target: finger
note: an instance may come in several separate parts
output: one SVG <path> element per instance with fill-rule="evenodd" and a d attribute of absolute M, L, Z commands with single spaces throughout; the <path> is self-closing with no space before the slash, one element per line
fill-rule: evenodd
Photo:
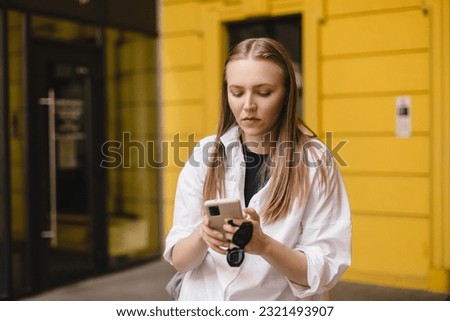
<path fill-rule="evenodd" d="M 209 232 L 205 230 L 203 236 L 204 234 L 204 238 L 217 240 L 219 242 L 223 242 L 227 241 L 227 240 L 224 235 L 225 234 L 212 230 L 212 233 L 209 233 Z"/>
<path fill-rule="evenodd" d="M 224 235 L 226 239 L 230 244 L 233 237 L 234 233 L 225 233 Z"/>
<path fill-rule="evenodd" d="M 207 226 L 203 226 L 203 234 L 216 239 L 223 240 L 225 239 L 223 233 L 220 232 Z"/>
<path fill-rule="evenodd" d="M 260 217 L 256 211 L 252 208 L 244 208 L 243 210 L 244 214 L 248 215 L 251 220 L 260 221 Z"/>
<path fill-rule="evenodd" d="M 237 229 L 242 223 L 243 222 L 247 220 L 243 219 L 233 218 L 235 219 L 225 219 L 224 222 L 225 225 L 233 227 Z"/>
<path fill-rule="evenodd" d="M 229 224 L 225 224 L 224 223 L 223 228 L 226 232 L 233 233 L 234 233 L 238 230 L 239 226 L 234 226 Z"/>
<path fill-rule="evenodd" d="M 234 221 L 233 219 L 225 219 L 226 224 L 233 226 L 237 226 L 237 225 Z M 236 221 L 239 221 L 239 219 L 236 219 Z"/>
<path fill-rule="evenodd" d="M 229 240 L 228 243 L 228 248 L 230 249 L 235 248 L 239 248 L 239 246 L 238 245 L 233 243 L 231 240 L 233 236 L 233 234 L 227 234 L 227 238 L 230 237 L 228 240 Z"/>
<path fill-rule="evenodd" d="M 221 247 L 228 248 L 230 242 L 227 240 L 221 240 L 209 237 L 206 237 L 205 242 L 211 247 Z"/>
<path fill-rule="evenodd" d="M 213 238 L 206 236 L 205 239 L 206 244 L 213 250 L 219 253 L 224 254 L 226 253 L 228 248 L 229 248 L 230 242 L 228 241 L 224 241 Z"/>

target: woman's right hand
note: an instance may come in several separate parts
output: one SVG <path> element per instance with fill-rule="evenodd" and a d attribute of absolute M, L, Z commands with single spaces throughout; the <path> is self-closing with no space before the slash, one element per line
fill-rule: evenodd
<path fill-rule="evenodd" d="M 227 250 L 231 242 L 225 238 L 224 234 L 214 229 L 209 226 L 209 219 L 207 215 L 204 215 L 202 223 L 199 230 L 201 237 L 208 246 L 213 250 L 221 254 L 227 254 Z"/>

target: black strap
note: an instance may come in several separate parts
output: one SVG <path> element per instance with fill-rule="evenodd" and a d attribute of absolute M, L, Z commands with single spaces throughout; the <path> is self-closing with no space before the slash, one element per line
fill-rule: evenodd
<path fill-rule="evenodd" d="M 232 239 L 232 243 L 233 243 L 242 249 L 249 243 L 252 237 L 253 231 L 253 224 L 250 222 L 243 222 L 239 228 L 234 234 Z"/>
<path fill-rule="evenodd" d="M 245 256 L 244 252 L 244 248 L 251 240 L 253 232 L 253 223 L 246 221 L 241 224 L 238 229 L 233 235 L 232 242 L 239 247 L 237 247 L 228 250 L 227 256 L 227 260 L 228 264 L 232 267 L 239 267 L 243 263 Z M 228 223 L 233 226 L 239 226 L 234 224 L 233 220 L 229 220 Z"/>

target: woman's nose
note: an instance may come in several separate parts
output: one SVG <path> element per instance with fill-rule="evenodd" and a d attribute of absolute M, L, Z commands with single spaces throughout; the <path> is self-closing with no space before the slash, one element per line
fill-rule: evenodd
<path fill-rule="evenodd" d="M 247 95 L 246 99 L 245 99 L 243 108 L 247 111 L 256 109 L 257 107 L 257 106 L 252 96 L 253 95 Z"/>

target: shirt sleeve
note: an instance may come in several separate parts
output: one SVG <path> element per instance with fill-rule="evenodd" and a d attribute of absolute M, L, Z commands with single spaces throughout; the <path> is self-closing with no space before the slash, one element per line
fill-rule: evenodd
<path fill-rule="evenodd" d="M 310 193 L 304 209 L 304 214 L 301 225 L 302 230 L 295 249 L 305 253 L 307 260 L 307 278 L 309 287 L 305 287 L 289 281 L 290 286 L 293 292 L 297 297 L 301 298 L 324 293 L 331 289 L 338 281 L 350 264 L 351 260 L 351 221 L 350 208 L 346 191 L 341 175 L 329 152 L 321 160 L 327 162 L 324 169 L 328 182 L 324 185 L 319 168 L 315 168 L 313 176 L 310 180 Z"/>
<path fill-rule="evenodd" d="M 203 187 L 206 170 L 203 144 L 199 144 L 193 152 L 180 173 L 178 180 L 175 197 L 173 216 L 173 225 L 166 238 L 165 250 L 163 256 L 172 265 L 172 249 L 178 241 L 189 236 L 201 222 L 201 217 L 203 194 Z"/>

